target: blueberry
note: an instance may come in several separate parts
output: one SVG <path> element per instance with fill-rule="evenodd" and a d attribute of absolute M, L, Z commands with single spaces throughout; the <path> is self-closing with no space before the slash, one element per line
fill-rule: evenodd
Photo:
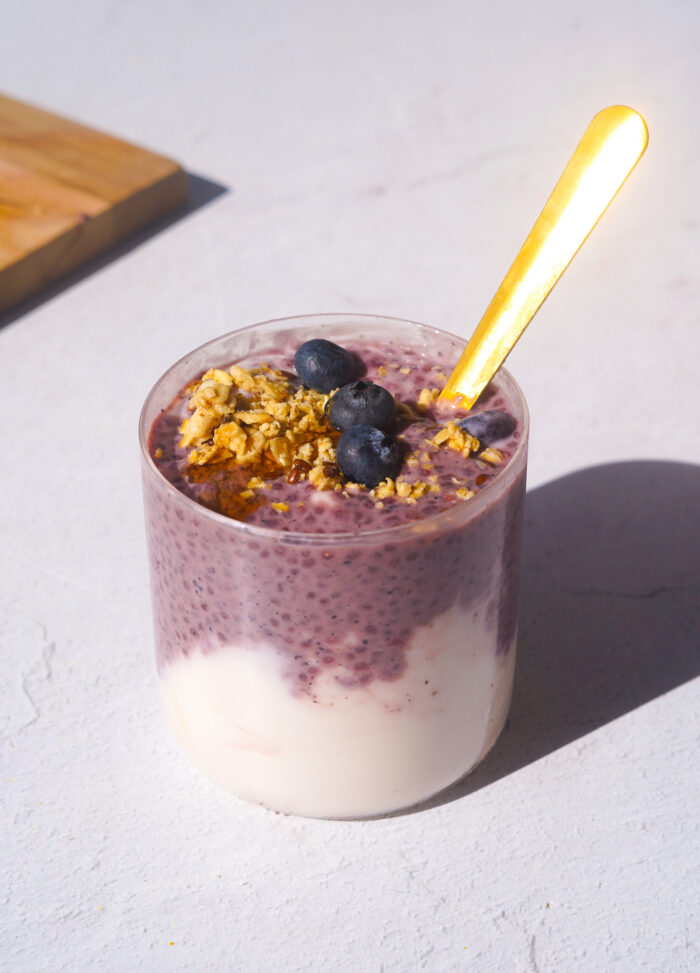
<path fill-rule="evenodd" d="M 337 463 L 342 473 L 350 480 L 372 488 L 388 477 L 395 478 L 401 467 L 401 449 L 396 438 L 379 429 L 363 424 L 353 426 L 343 433 L 338 442 L 336 451 Z"/>
<path fill-rule="evenodd" d="M 459 421 L 458 425 L 465 431 L 476 438 L 485 445 L 489 446 L 498 441 L 506 438 L 514 432 L 517 424 L 515 419 L 509 414 L 500 411 L 493 410 L 473 414 Z"/>
<path fill-rule="evenodd" d="M 319 392 L 325 393 L 351 382 L 357 377 L 359 370 L 358 363 L 351 353 L 334 343 L 324 339 L 311 339 L 299 346 L 294 357 L 294 369 L 304 385 Z"/>
<path fill-rule="evenodd" d="M 361 424 L 388 431 L 392 427 L 395 414 L 395 402 L 393 396 L 384 388 L 371 382 L 355 381 L 342 387 L 332 398 L 328 414 L 329 419 L 333 427 L 343 432 L 352 426 Z"/>

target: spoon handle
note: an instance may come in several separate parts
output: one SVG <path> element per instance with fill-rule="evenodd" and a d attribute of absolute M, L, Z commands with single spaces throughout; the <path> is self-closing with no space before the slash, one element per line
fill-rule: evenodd
<path fill-rule="evenodd" d="M 531 231 L 487 309 L 441 394 L 439 401 L 457 403 L 469 409 L 501 365 L 530 321 L 591 231 L 645 150 L 648 140 L 647 125 L 638 113 L 624 106 L 613 106 L 600 111 L 592 120 Z"/>

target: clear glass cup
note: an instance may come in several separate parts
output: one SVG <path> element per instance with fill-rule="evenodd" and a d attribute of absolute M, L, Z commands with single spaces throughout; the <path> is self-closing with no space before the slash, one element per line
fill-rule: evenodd
<path fill-rule="evenodd" d="M 366 315 L 313 315 L 267 322 L 217 338 L 184 357 L 159 379 L 144 404 L 139 428 L 159 682 L 166 721 L 183 751 L 205 774 L 240 797 L 283 812 L 330 818 L 365 817 L 401 809 L 428 799 L 472 770 L 493 746 L 505 722 L 512 692 L 517 620 L 517 583 L 527 456 L 528 418 L 526 403 L 514 379 L 502 368 L 496 383 L 522 427 L 521 438 L 513 457 L 473 499 L 421 520 L 358 534 L 292 533 L 235 521 L 200 505 L 176 489 L 157 469 L 147 449 L 150 426 L 184 386 L 211 366 L 223 365 L 271 347 L 290 347 L 314 336 L 369 346 L 379 341 L 406 341 L 431 353 L 438 348 L 456 362 L 464 340 L 422 324 Z"/>

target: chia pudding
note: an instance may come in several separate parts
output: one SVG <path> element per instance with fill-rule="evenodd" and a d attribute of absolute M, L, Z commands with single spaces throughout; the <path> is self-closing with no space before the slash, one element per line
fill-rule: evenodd
<path fill-rule="evenodd" d="M 434 400 L 462 350 L 462 340 L 423 325 L 366 316 L 329 315 L 270 322 L 224 336 L 186 356 L 159 380 L 145 404 L 141 419 L 144 493 L 155 621 L 157 665 L 166 720 L 182 748 L 207 775 L 238 795 L 281 811 L 330 818 L 381 814 L 422 801 L 468 773 L 493 745 L 505 721 L 510 701 L 515 656 L 517 581 L 527 448 L 527 409 L 517 386 L 503 369 L 471 411 L 439 411 Z M 353 354 L 362 382 L 380 384 L 399 404 L 392 430 L 401 452 L 400 471 L 377 484 L 355 483 L 334 462 L 340 435 L 326 422 L 333 395 L 314 400 L 315 416 L 297 427 L 317 431 L 288 437 L 293 449 L 271 448 L 269 438 L 250 462 L 238 463 L 231 435 L 239 435 L 243 416 L 249 432 L 264 428 L 248 408 L 245 389 L 234 384 L 219 423 L 229 438 L 202 432 L 199 439 L 183 435 L 198 389 L 226 376 L 200 381 L 209 370 L 231 370 L 243 385 L 262 366 L 272 394 L 285 384 L 290 402 L 304 393 L 294 371 L 295 350 L 309 338 L 329 339 Z M 493 445 L 459 433 L 465 417 L 494 411 L 513 418 Z"/>

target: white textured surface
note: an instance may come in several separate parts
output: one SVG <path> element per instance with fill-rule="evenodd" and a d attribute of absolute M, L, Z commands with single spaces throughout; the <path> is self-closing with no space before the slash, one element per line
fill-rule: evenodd
<path fill-rule="evenodd" d="M 700 967 L 698 781 L 699 529 L 698 318 L 700 7 L 689 0 L 558 2 L 137 2 L 4 0 L 0 38 L 0 84 L 8 91 L 161 150 L 230 191 L 21 315 L 0 330 L 0 384 L 5 422 L 2 452 L 2 839 L 0 851 L 0 968 L 7 971 L 144 970 L 327 971 L 695 971 Z M 167 737 L 156 697 L 136 445 L 137 410 L 151 383 L 176 357 L 219 332 L 274 316 L 328 310 L 358 310 L 416 318 L 468 335 L 486 305 L 590 117 L 610 103 L 629 103 L 646 115 L 653 141 L 645 158 L 510 360 L 531 404 L 533 422 L 519 667 L 510 727 L 489 759 L 451 799 L 407 815 L 366 823 L 317 822 L 276 815 L 228 797 L 192 770 Z"/>

